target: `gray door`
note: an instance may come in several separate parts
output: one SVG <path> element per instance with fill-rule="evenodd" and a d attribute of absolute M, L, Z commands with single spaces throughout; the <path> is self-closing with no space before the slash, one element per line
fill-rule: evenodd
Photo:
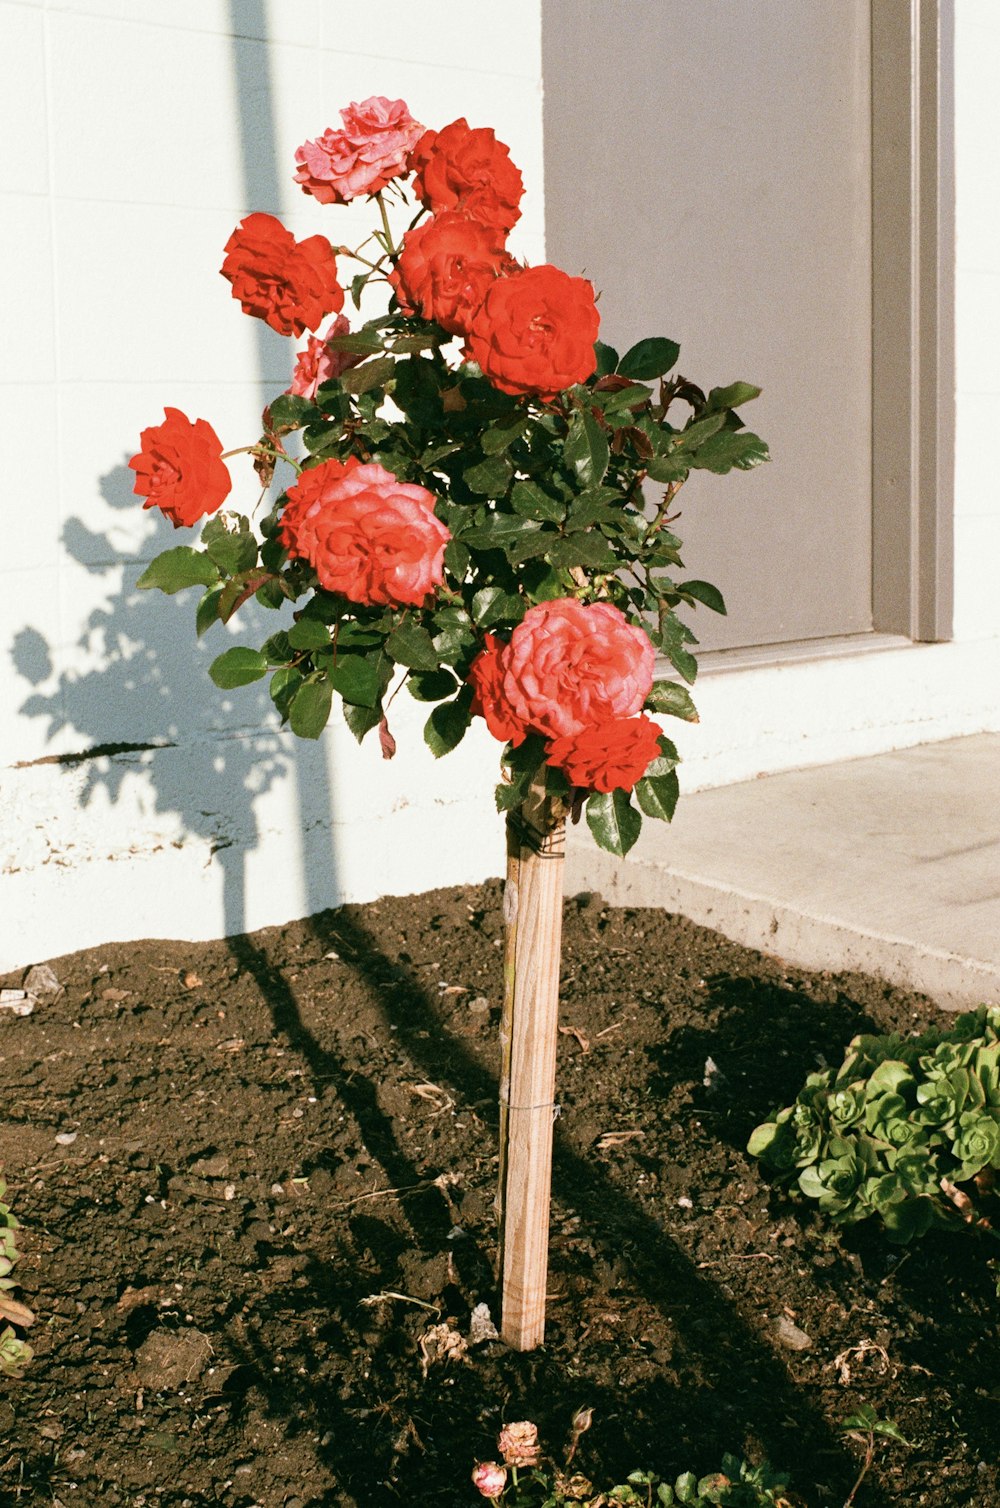
<path fill-rule="evenodd" d="M 558 265 L 591 278 L 599 290 L 603 339 L 622 351 L 643 335 L 664 335 L 681 342 L 680 373 L 705 387 L 744 378 L 763 387 L 764 395 L 743 412 L 748 425 L 768 439 L 774 460 L 754 472 L 721 478 L 695 473 L 677 498 L 687 574 L 712 581 L 725 592 L 728 620 L 699 609 L 694 627 L 705 649 L 774 644 L 872 631 L 872 330 L 871 25 L 866 0 L 547 0 L 543 5 L 547 254 Z"/>

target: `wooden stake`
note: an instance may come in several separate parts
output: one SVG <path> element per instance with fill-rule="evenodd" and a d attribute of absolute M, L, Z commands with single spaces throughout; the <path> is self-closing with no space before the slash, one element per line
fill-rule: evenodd
<path fill-rule="evenodd" d="M 538 782 L 507 826 L 507 878 L 504 896 L 505 936 L 505 984 L 501 1034 L 500 1118 L 501 1143 L 498 1203 L 502 1284 L 501 1337 L 513 1350 L 531 1350 L 544 1338 L 552 1152 L 565 830 L 561 805 L 546 795 L 543 782 Z"/>

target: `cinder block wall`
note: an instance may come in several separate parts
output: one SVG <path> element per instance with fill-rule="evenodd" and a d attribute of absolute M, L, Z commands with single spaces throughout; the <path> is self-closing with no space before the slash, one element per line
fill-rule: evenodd
<path fill-rule="evenodd" d="M 192 593 L 169 599 L 133 589 L 146 561 L 186 536 L 142 510 L 125 463 L 168 404 L 210 420 L 228 448 L 256 438 L 262 402 L 288 385 L 295 346 L 242 314 L 218 270 L 233 225 L 252 208 L 279 213 L 298 237 L 318 231 L 351 245 L 370 229 L 364 205 L 338 210 L 305 197 L 293 182 L 295 146 L 338 122 L 338 106 L 376 94 L 405 99 L 418 120 L 440 127 L 460 115 L 496 130 L 525 174 L 525 214 L 511 245 L 523 257 L 542 259 L 543 227 L 539 0 L 471 7 L 466 0 L 383 0 L 375 7 L 316 0 L 0 0 L 0 37 L 7 66 L 0 98 L 0 242 L 8 289 L 0 367 L 5 418 L 7 543 L 0 574 L 0 970 L 115 937 L 216 935 L 287 919 L 339 901 L 478 880 L 502 868 L 502 837 L 491 802 L 498 747 L 483 731 L 438 765 L 421 744 L 425 708 L 401 695 L 393 709 L 399 756 L 384 766 L 373 743 L 359 750 L 340 722 L 318 745 L 305 745 L 278 731 L 265 688 L 220 695 L 206 678 L 207 665 L 228 641 L 220 625 L 195 649 Z M 234 463 L 234 506 L 253 507 L 258 493 L 249 463 Z M 239 616 L 228 642 L 259 642 L 251 613 Z"/>

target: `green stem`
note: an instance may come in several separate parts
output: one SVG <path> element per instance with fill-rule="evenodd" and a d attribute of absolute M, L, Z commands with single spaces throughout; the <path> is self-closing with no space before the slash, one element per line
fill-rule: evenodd
<path fill-rule="evenodd" d="M 380 191 L 374 196 L 378 204 L 382 221 L 385 249 L 394 262 L 398 253 L 393 241 L 392 232 L 382 193 Z"/>
<path fill-rule="evenodd" d="M 295 469 L 298 475 L 303 469 L 302 464 L 296 461 L 283 449 L 277 449 L 258 442 L 252 445 L 235 448 L 223 453 L 219 459 L 225 460 L 233 456 L 241 454 L 267 455 L 272 457 L 276 460 L 284 460 Z"/>

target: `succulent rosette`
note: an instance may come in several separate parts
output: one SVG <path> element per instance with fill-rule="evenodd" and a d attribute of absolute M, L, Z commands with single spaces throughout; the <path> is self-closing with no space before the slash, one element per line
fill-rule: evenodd
<path fill-rule="evenodd" d="M 680 542 L 672 531 L 675 495 L 691 472 L 745 470 L 767 459 L 766 445 L 745 429 L 739 412 L 760 390 L 743 381 L 705 391 L 675 372 L 680 348 L 664 335 L 643 339 L 620 355 L 601 340 L 595 289 L 587 279 L 551 264 L 522 266 L 506 244 L 522 210 L 523 176 L 492 128 L 460 118 L 440 127 L 420 124 L 404 101 L 375 95 L 340 110 L 340 126 L 319 131 L 295 150 L 294 179 L 329 218 L 330 232 L 297 240 L 273 214 L 249 213 L 228 239 L 221 269 L 244 313 L 305 344 L 288 353 L 289 387 L 264 408 L 260 435 L 245 446 L 248 473 L 239 510 L 222 509 L 232 486 L 215 431 L 175 410 L 146 431 L 134 461 L 136 491 L 180 528 L 210 516 L 197 546 L 178 546 L 155 558 L 138 584 L 170 591 L 199 586 L 198 633 L 229 622 L 249 598 L 275 614 L 275 628 L 260 647 L 227 645 L 209 667 L 214 682 L 227 691 L 268 677 L 277 716 L 301 737 L 320 737 L 338 697 L 349 729 L 360 739 L 376 728 L 386 758 L 395 750 L 388 710 L 402 688 L 429 706 L 424 738 L 435 756 L 453 749 L 478 717 L 501 745 L 497 807 L 509 812 L 540 788 L 566 809 L 583 806 L 596 841 L 620 856 L 634 844 L 644 816 L 670 820 L 677 797 L 677 751 L 662 730 L 662 716 L 697 721 L 689 689 L 697 670 L 687 612 L 725 609 L 717 589 L 683 574 Z M 373 229 L 355 250 L 344 245 L 340 207 L 366 196 L 372 201 Z M 381 291 L 385 312 L 348 325 L 344 289 L 357 309 Z M 270 495 L 255 526 L 259 480 Z"/>

